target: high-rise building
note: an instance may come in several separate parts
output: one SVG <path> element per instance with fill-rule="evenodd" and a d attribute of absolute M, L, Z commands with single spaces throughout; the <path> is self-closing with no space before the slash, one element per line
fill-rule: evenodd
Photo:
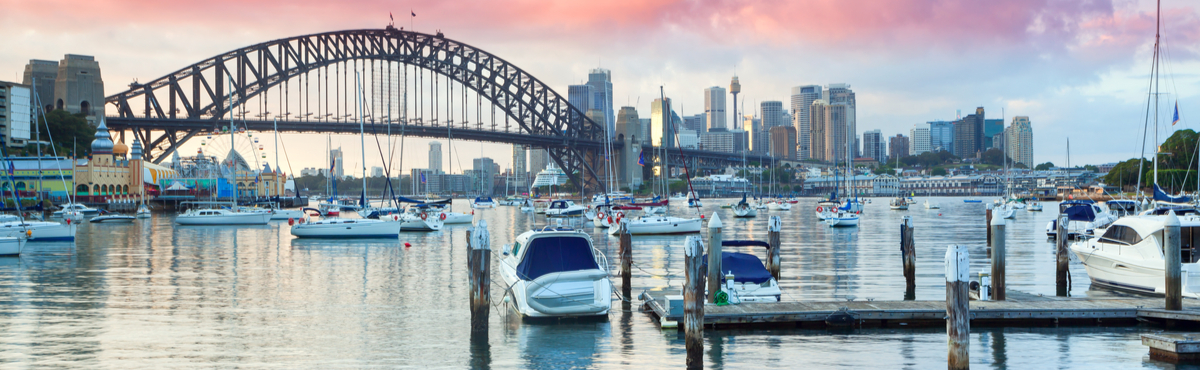
<path fill-rule="evenodd" d="M 343 170 L 344 163 L 343 156 L 343 152 L 341 148 L 331 149 L 329 157 L 330 157 L 332 164 L 332 168 L 333 174 L 337 179 L 341 179 L 345 177 L 344 168 Z"/>
<path fill-rule="evenodd" d="M 745 131 L 749 132 L 749 137 L 748 150 L 754 154 L 765 154 L 769 153 L 770 141 L 769 130 L 763 126 L 760 119 L 750 115 L 743 116 L 743 126 Z"/>
<path fill-rule="evenodd" d="M 683 121 L 683 128 L 699 133 L 707 133 L 707 119 L 706 115 L 702 113 L 694 115 L 682 117 Z"/>
<path fill-rule="evenodd" d="M 742 147 L 741 142 L 743 139 L 743 131 L 739 130 L 735 131 L 712 131 L 699 135 L 700 143 L 703 150 L 730 153 L 740 153 Z"/>
<path fill-rule="evenodd" d="M 599 109 L 602 113 L 604 117 L 604 122 L 610 135 L 615 135 L 615 119 L 613 97 L 613 88 L 611 80 L 611 72 L 606 69 L 596 68 L 589 72 L 587 85 L 593 86 L 594 96 L 592 100 L 593 106 L 588 109 Z"/>
<path fill-rule="evenodd" d="M 642 182 L 643 167 L 639 163 L 642 153 L 641 154 L 643 135 L 642 123 L 635 108 L 627 106 L 621 108 L 618 113 L 616 122 L 617 142 L 621 142 L 623 146 L 616 158 L 618 164 L 619 182 L 622 186 L 628 186 L 632 189 L 640 186 Z"/>
<path fill-rule="evenodd" d="M 374 177 L 382 177 L 384 176 L 384 172 L 382 167 L 377 166 L 373 166 L 371 169 L 371 176 Z"/>
<path fill-rule="evenodd" d="M 656 99 L 652 102 L 651 113 L 650 144 L 656 147 L 673 148 L 675 145 L 673 132 L 670 126 L 671 112 L 671 99 L 666 97 L 665 103 L 663 99 Z"/>
<path fill-rule="evenodd" d="M 985 119 L 983 125 L 984 129 L 983 145 L 981 150 L 985 151 L 991 148 L 998 146 L 993 143 L 993 137 L 1003 133 L 1004 129 L 1004 124 L 1003 119 Z"/>
<path fill-rule="evenodd" d="M 946 151 L 954 154 L 954 123 L 949 121 L 931 121 L 926 123 L 929 131 L 929 147 L 928 151 Z"/>
<path fill-rule="evenodd" d="M 442 173 L 442 146 L 440 142 L 436 141 L 429 142 L 428 161 L 428 169 L 434 173 Z"/>
<path fill-rule="evenodd" d="M 32 119 L 32 101 L 36 92 L 32 90 L 30 86 L 8 82 L 0 81 L 0 132 L 1 140 L 8 146 L 24 146 L 27 140 L 31 138 L 30 131 Z"/>
<path fill-rule="evenodd" d="M 825 107 L 825 161 L 841 162 L 852 159 L 856 139 L 853 133 L 852 119 L 853 109 L 851 105 L 844 102 L 832 103 Z"/>
<path fill-rule="evenodd" d="M 773 127 L 790 125 L 790 123 L 784 120 L 785 117 L 782 102 L 778 101 L 764 101 L 760 103 L 760 111 L 763 126 L 768 130 Z"/>
<path fill-rule="evenodd" d="M 886 146 L 881 130 L 873 130 L 865 131 L 862 135 L 862 157 L 875 159 L 877 162 L 882 163 L 887 161 Z"/>
<path fill-rule="evenodd" d="M 978 107 L 975 114 L 969 115 L 955 122 L 954 127 L 954 154 L 959 157 L 964 159 L 969 158 L 978 158 L 984 148 L 983 146 L 984 128 L 984 108 Z"/>
<path fill-rule="evenodd" d="M 910 131 L 910 143 L 908 155 L 918 155 L 932 150 L 931 141 L 931 132 L 929 123 L 918 123 Z"/>
<path fill-rule="evenodd" d="M 708 127 L 708 131 L 728 131 L 726 110 L 727 106 L 725 96 L 727 92 L 725 88 L 717 86 L 705 88 L 704 105 L 706 120 Z"/>
<path fill-rule="evenodd" d="M 830 84 L 826 86 L 823 97 L 828 100 L 831 107 L 841 103 L 845 105 L 844 111 L 841 115 L 843 120 L 832 124 L 845 125 L 845 133 L 850 139 L 847 145 L 851 146 L 849 150 L 850 155 L 857 157 L 861 154 L 856 123 L 856 99 L 854 91 L 851 89 L 849 84 L 842 83 Z M 843 108 L 837 108 L 840 113 Z"/>
<path fill-rule="evenodd" d="M 495 162 L 490 158 L 485 157 L 472 159 L 472 169 L 477 178 L 473 179 L 480 194 L 485 195 L 491 195 L 493 190 L 494 179 L 497 172 Z"/>
<path fill-rule="evenodd" d="M 889 138 L 889 152 L 888 159 L 890 162 L 894 162 L 899 158 L 909 155 L 910 151 L 910 138 L 898 133 L 896 136 Z"/>
<path fill-rule="evenodd" d="M 568 85 L 568 102 L 581 113 L 586 114 L 587 112 L 595 107 L 594 99 L 596 95 L 595 90 L 593 86 L 584 84 L 585 85 Z M 601 122 L 596 122 L 599 124 L 604 124 Z"/>
<path fill-rule="evenodd" d="M 1033 150 L 1033 135 L 1030 121 L 1027 116 L 1015 116 L 1010 125 L 1005 131 L 1006 136 L 1005 143 L 1008 147 L 1008 156 L 1016 163 L 1024 164 L 1028 168 L 1032 168 L 1035 166 Z"/>
<path fill-rule="evenodd" d="M 542 171 L 546 169 L 550 161 L 547 150 L 545 149 L 538 148 L 536 149 L 530 149 L 529 154 L 530 178 L 533 178 Z"/>
<path fill-rule="evenodd" d="M 798 155 L 801 160 L 813 158 L 810 152 L 811 130 L 809 126 L 810 121 L 809 110 L 814 100 L 822 99 L 822 87 L 819 85 L 808 85 L 806 86 L 798 86 L 792 88 L 791 101 L 791 108 L 793 115 L 793 125 L 796 129 L 798 134 Z"/>
<path fill-rule="evenodd" d="M 512 178 L 510 184 L 519 189 L 528 187 L 529 181 L 527 152 L 525 146 L 518 144 L 513 144 L 512 149 Z"/>
<path fill-rule="evenodd" d="M 770 155 L 777 158 L 795 160 L 796 158 L 796 133 L 795 128 L 789 125 L 775 126 L 770 129 L 771 145 Z"/>
<path fill-rule="evenodd" d="M 814 159 L 826 162 L 833 160 L 827 156 L 826 139 L 828 129 L 827 112 L 829 108 L 828 101 L 823 99 L 818 99 L 813 101 L 807 112 L 809 122 L 808 126 L 810 130 L 810 155 L 809 159 Z"/>

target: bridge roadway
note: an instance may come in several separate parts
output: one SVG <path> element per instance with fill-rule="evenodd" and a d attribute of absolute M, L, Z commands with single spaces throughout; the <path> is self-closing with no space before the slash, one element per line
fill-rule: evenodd
<path fill-rule="evenodd" d="M 603 142 L 561 136 L 535 135 L 512 131 L 460 128 L 447 129 L 445 125 L 393 125 L 392 133 L 399 136 L 401 127 L 405 135 L 432 138 L 447 138 L 452 134 L 454 139 L 524 145 L 535 148 L 558 147 L 579 147 L 600 149 Z M 188 133 L 180 138 L 175 138 L 179 144 L 196 135 L 202 135 L 216 128 L 229 125 L 227 121 L 215 121 L 211 119 L 167 118 L 137 118 L 110 116 L 105 121 L 110 130 L 118 132 L 129 131 L 147 133 L 141 139 L 149 148 L 159 146 L 163 141 L 172 139 L 171 133 Z M 358 122 L 299 121 L 281 121 L 247 120 L 236 123 L 251 131 L 270 132 L 277 128 L 279 132 L 357 134 L 361 131 Z M 742 163 L 741 154 L 688 149 L 684 149 L 682 154 L 700 169 L 714 170 Z M 771 161 L 769 156 L 746 155 L 746 161 L 763 163 Z M 379 134 L 386 132 L 386 127 L 380 124 L 368 124 L 364 127 L 369 134 L 373 128 Z M 674 166 L 679 164 L 679 149 L 670 149 L 667 154 Z M 149 131 L 164 131 L 168 133 L 152 141 L 148 135 Z M 622 149 L 625 144 L 615 141 L 614 150 Z M 654 147 L 644 146 L 643 151 L 652 151 Z M 158 157 L 165 158 L 171 155 L 169 151 Z"/>

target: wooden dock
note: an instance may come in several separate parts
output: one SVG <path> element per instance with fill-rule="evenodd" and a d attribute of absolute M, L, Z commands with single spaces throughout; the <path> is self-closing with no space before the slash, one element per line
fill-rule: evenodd
<path fill-rule="evenodd" d="M 811 329 L 852 327 L 877 328 L 899 328 L 942 327 L 946 325 L 946 301 L 862 301 L 845 301 L 748 303 L 721 306 L 704 305 L 704 324 L 707 329 L 740 329 L 745 328 L 778 329 L 798 328 Z M 1159 324 L 1170 327 L 1200 325 L 1200 302 L 1185 301 L 1184 311 L 1165 311 L 1163 298 L 1071 298 L 1039 296 L 1009 290 L 1007 301 L 970 301 L 971 327 L 994 327 L 1085 326 L 1125 326 L 1145 322 Z M 675 327 L 682 319 L 681 315 L 668 313 L 668 304 L 662 292 L 648 292 L 641 295 L 644 311 L 651 315 L 663 328 Z"/>

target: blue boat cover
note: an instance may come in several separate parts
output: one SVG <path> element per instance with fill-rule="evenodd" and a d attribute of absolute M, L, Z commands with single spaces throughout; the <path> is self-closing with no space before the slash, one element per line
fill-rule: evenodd
<path fill-rule="evenodd" d="M 1170 196 L 1164 191 L 1156 184 L 1154 186 L 1154 200 L 1167 202 L 1174 203 L 1188 203 L 1192 201 L 1191 197 L 1183 196 Z"/>
<path fill-rule="evenodd" d="M 769 248 L 770 247 L 769 243 L 761 241 L 749 240 L 723 240 L 721 244 L 724 246 L 757 246 Z"/>
<path fill-rule="evenodd" d="M 586 238 L 573 236 L 563 236 L 559 237 L 545 237 L 535 238 L 528 246 L 523 258 L 517 268 L 517 272 L 522 279 L 533 280 L 550 273 L 595 269 L 599 268 L 592 253 L 592 249 Z"/>
<path fill-rule="evenodd" d="M 759 284 L 769 281 L 772 277 L 759 258 L 751 254 L 732 252 L 722 252 L 722 270 L 720 274 L 724 284 L 724 276 L 726 272 L 733 272 L 735 281 L 740 282 L 747 282 Z M 708 258 L 706 254 L 702 259 L 703 265 L 707 268 Z"/>
<path fill-rule="evenodd" d="M 397 202 L 409 203 L 416 204 L 450 204 L 453 198 L 447 198 L 442 200 L 432 201 L 422 201 L 404 197 L 400 196 L 395 197 Z"/>
<path fill-rule="evenodd" d="M 1096 216 L 1091 205 L 1078 205 L 1067 208 L 1062 212 L 1067 215 L 1068 219 L 1072 221 L 1079 221 L 1090 222 L 1095 220 Z"/>
<path fill-rule="evenodd" d="M 477 197 L 476 199 L 475 197 L 475 202 L 492 202 L 492 198 L 490 197 Z"/>

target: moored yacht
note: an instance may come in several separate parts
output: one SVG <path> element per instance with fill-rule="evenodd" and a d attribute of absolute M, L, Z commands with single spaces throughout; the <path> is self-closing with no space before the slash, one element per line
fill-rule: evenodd
<path fill-rule="evenodd" d="M 571 200 L 553 200 L 545 211 L 546 217 L 576 217 L 583 216 L 586 209 L 586 207 L 574 204 Z"/>
<path fill-rule="evenodd" d="M 1099 237 L 1086 239 L 1071 244 L 1070 249 L 1086 267 L 1088 275 L 1094 284 L 1122 290 L 1154 294 L 1163 294 L 1165 290 L 1164 265 L 1164 229 L 1168 222 L 1179 223 L 1181 235 L 1182 288 L 1184 297 L 1200 298 L 1200 280 L 1193 278 L 1200 271 L 1199 258 L 1196 247 L 1200 241 L 1200 216 L 1194 208 L 1179 207 L 1148 210 L 1139 215 L 1120 218 L 1107 227 Z M 1179 212 L 1178 216 L 1167 212 Z"/>
<path fill-rule="evenodd" d="M 606 316 L 611 308 L 612 283 L 608 278 L 608 263 L 603 254 L 593 247 L 590 236 L 582 232 L 565 228 L 547 227 L 519 234 L 514 243 L 503 248 L 499 269 L 502 277 L 509 287 L 506 291 L 511 298 L 512 308 L 523 317 L 571 317 Z"/>
<path fill-rule="evenodd" d="M 60 206 L 61 209 L 52 213 L 51 217 L 63 217 L 64 213 L 77 212 L 86 216 L 93 216 L 98 214 L 100 210 L 96 208 L 89 207 L 85 205 L 76 203 L 68 203 Z"/>
<path fill-rule="evenodd" d="M 191 209 L 184 213 L 177 216 L 175 222 L 181 225 L 258 225 L 267 224 L 270 219 L 271 213 L 255 212 L 237 212 L 226 209 Z"/>
<path fill-rule="evenodd" d="M 747 196 L 744 194 L 742 199 L 737 204 L 732 206 L 735 217 L 743 217 L 745 218 L 756 217 L 757 211 L 747 200 Z"/>
<path fill-rule="evenodd" d="M 1118 219 L 1104 207 L 1089 200 L 1069 200 L 1059 203 L 1060 217 L 1065 214 L 1068 218 L 1067 231 L 1069 239 L 1073 239 L 1081 235 L 1093 235 L 1094 230 L 1103 229 Z M 1058 218 L 1047 223 L 1047 237 L 1057 237 L 1057 227 Z"/>
<path fill-rule="evenodd" d="M 6 236 L 0 237 L 0 257 L 7 256 L 18 256 L 22 252 L 27 240 L 25 237 L 14 234 L 14 236 Z"/>
<path fill-rule="evenodd" d="M 720 274 L 722 291 L 729 295 L 723 298 L 718 295 L 717 300 L 732 303 L 763 302 L 780 302 L 782 293 L 776 280 L 765 267 L 759 258 L 751 254 L 735 252 L 722 252 L 721 269 L 724 273 Z M 727 241 L 722 245 L 739 245 L 739 243 L 763 243 L 751 241 Z M 707 254 L 702 257 L 703 265 L 707 268 L 708 258 Z M 732 281 L 728 280 L 732 276 Z"/>
<path fill-rule="evenodd" d="M 909 203 L 907 199 L 903 197 L 897 197 L 890 200 L 889 206 L 891 210 L 908 210 L 909 206 Z"/>
<path fill-rule="evenodd" d="M 476 209 L 486 209 L 495 208 L 496 204 L 491 197 L 476 197 L 472 203 L 472 207 Z"/>
<path fill-rule="evenodd" d="M 411 206 L 406 208 L 405 213 L 398 215 L 394 215 L 393 222 L 400 222 L 400 231 L 434 231 L 441 230 L 444 224 L 438 215 L 429 213 L 416 207 Z"/>
<path fill-rule="evenodd" d="M 291 226 L 291 234 L 299 238 L 329 238 L 333 239 L 356 238 L 398 238 L 400 229 L 399 223 L 373 219 L 352 219 L 330 218 L 320 220 L 297 223 Z"/>
<path fill-rule="evenodd" d="M 0 215 L 0 236 L 14 234 L 24 233 L 28 241 L 32 242 L 53 241 L 74 241 L 77 229 L 77 224 L 71 221 L 64 223 L 45 221 L 35 221 L 23 220 L 16 216 L 12 215 Z"/>
<path fill-rule="evenodd" d="M 859 220 L 860 218 L 859 213 L 847 211 L 847 210 L 838 209 L 836 212 L 830 212 L 826 214 L 823 220 L 824 223 L 831 227 L 851 227 L 858 226 Z"/>
<path fill-rule="evenodd" d="M 670 216 L 646 215 L 638 218 L 626 221 L 626 227 L 631 235 L 675 234 L 698 233 L 702 226 L 702 220 L 699 218 L 685 218 Z M 615 235 L 619 232 L 619 228 L 610 228 L 610 234 Z"/>

